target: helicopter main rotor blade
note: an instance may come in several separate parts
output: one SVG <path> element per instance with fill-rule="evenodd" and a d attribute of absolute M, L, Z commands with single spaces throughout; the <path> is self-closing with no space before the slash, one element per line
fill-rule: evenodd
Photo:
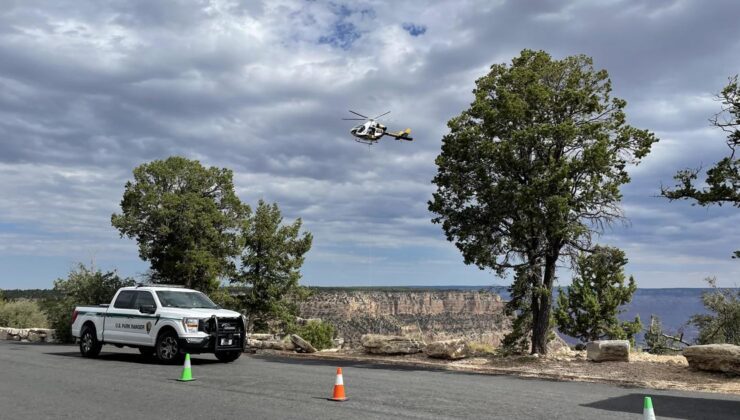
<path fill-rule="evenodd" d="M 389 112 L 384 113 L 373 118 L 373 120 L 375 120 L 390 113 L 392 111 L 387 111 Z"/>
<path fill-rule="evenodd" d="M 349 111 L 349 112 L 364 118 L 367 119 L 368 119 L 370 118 L 366 116 L 358 113 L 354 111 L 350 110 Z"/>
<path fill-rule="evenodd" d="M 342 118 L 342 120 L 349 120 L 360 121 L 364 121 L 367 119 L 359 118 Z"/>

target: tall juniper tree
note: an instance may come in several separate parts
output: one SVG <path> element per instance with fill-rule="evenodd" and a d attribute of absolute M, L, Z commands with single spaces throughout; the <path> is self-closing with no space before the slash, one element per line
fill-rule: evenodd
<path fill-rule="evenodd" d="M 583 54 L 556 60 L 544 51 L 525 50 L 509 64 L 497 64 L 476 82 L 475 99 L 469 108 L 448 122 L 450 133 L 444 136 L 441 154 L 437 158 L 438 173 L 432 181 L 438 187 L 428 208 L 437 215 L 432 222 L 441 224 L 448 240 L 453 241 L 462 253 L 465 263 L 492 269 L 500 276 L 512 268 L 516 273 L 508 309 L 531 317 L 531 352 L 545 354 L 551 323 L 551 300 L 558 262 L 591 249 L 591 235 L 621 217 L 619 187 L 630 180 L 626 168 L 646 156 L 657 139 L 652 133 L 626 124 L 625 101 L 611 96 L 611 82 L 605 70 L 595 70 L 591 59 Z"/>
<path fill-rule="evenodd" d="M 152 280 L 160 283 L 181 284 L 207 292 L 213 291 L 218 287 L 220 278 L 234 273 L 233 258 L 239 254 L 239 227 L 249 212 L 249 207 L 241 203 L 234 190 L 232 171 L 226 168 L 204 167 L 197 161 L 175 156 L 143 164 L 133 170 L 134 180 L 126 183 L 121 206 L 122 213 L 112 215 L 111 222 L 121 235 L 136 239 L 139 246 L 139 254 L 142 259 L 150 262 Z"/>

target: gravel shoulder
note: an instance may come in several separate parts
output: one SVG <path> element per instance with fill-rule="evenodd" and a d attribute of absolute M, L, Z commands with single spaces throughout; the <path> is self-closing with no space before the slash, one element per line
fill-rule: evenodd
<path fill-rule="evenodd" d="M 509 375 L 521 377 L 568 381 L 604 383 L 653 389 L 693 391 L 740 395 L 740 377 L 718 373 L 703 372 L 689 368 L 686 360 L 683 356 L 663 355 L 653 355 L 645 353 L 631 353 L 629 362 L 613 362 L 595 363 L 586 360 L 585 352 L 570 352 L 536 358 L 528 356 L 510 357 L 475 357 L 454 361 L 448 361 L 428 358 L 424 354 L 393 356 L 372 355 L 359 352 L 319 352 L 310 354 L 263 350 L 257 353 L 304 359 L 312 359 L 363 362 L 400 366 L 419 367 L 431 369 L 459 371 L 498 375 Z"/>

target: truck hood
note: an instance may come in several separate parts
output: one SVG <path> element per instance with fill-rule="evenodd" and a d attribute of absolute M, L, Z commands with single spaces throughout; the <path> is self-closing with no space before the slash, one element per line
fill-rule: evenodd
<path fill-rule="evenodd" d="M 218 317 L 230 318 L 241 317 L 240 313 L 233 311 L 224 309 L 186 308 L 162 308 L 160 313 L 164 316 L 176 318 L 209 318 L 214 315 Z"/>

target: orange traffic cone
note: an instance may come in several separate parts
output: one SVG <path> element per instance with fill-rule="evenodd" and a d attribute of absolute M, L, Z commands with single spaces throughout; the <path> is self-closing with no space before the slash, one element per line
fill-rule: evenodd
<path fill-rule="evenodd" d="M 333 392 L 333 397 L 328 399 L 334 401 L 344 401 L 348 399 L 345 395 L 345 391 L 343 381 L 342 371 L 341 367 L 338 367 L 336 377 L 335 384 Z"/>

